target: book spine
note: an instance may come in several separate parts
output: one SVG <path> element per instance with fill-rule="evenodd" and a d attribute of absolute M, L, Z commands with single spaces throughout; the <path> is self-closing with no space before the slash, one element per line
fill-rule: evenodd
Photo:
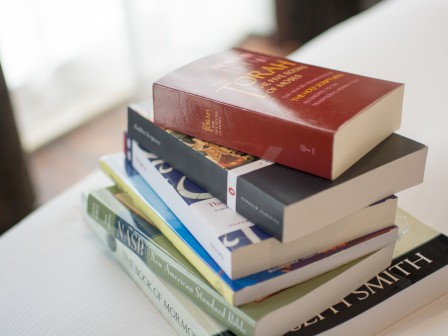
<path fill-rule="evenodd" d="M 194 335 L 215 336 L 230 336 L 234 334 L 222 325 L 215 321 L 192 303 L 189 303 L 188 299 L 175 288 L 162 281 L 153 273 L 146 266 L 128 247 L 119 241 L 114 240 L 101 224 L 99 220 L 85 215 L 86 220 L 103 243 L 106 246 L 111 250 L 117 260 L 129 276 L 139 287 L 179 335 L 183 335 L 190 336 Z"/>
<path fill-rule="evenodd" d="M 122 179 L 106 164 L 100 161 L 100 167 L 105 174 L 109 176 L 122 191 L 125 192 L 133 204 L 143 213 L 145 217 L 157 227 L 162 233 L 179 251 L 207 280 L 224 298 L 229 304 L 232 304 L 234 300 L 234 293 L 225 282 L 204 263 L 200 257 L 183 242 L 181 238 L 164 223 L 155 212 L 150 209 L 144 202 L 123 179 Z"/>
<path fill-rule="evenodd" d="M 227 194 L 226 190 L 227 184 L 227 171 L 207 158 L 203 155 L 185 144 L 177 138 L 159 127 L 146 118 L 132 107 L 134 106 L 128 106 L 128 119 L 127 132 L 129 137 L 145 149 L 150 151 L 162 158 L 180 172 L 186 175 L 190 179 L 209 192 L 218 198 L 227 203 Z"/>
<path fill-rule="evenodd" d="M 279 240 L 283 239 L 283 222 L 285 206 L 278 200 L 268 195 L 263 191 L 244 178 L 244 174 L 253 171 L 254 164 L 260 173 L 267 164 L 262 160 L 257 160 L 249 165 L 245 164 L 234 169 L 227 170 L 178 139 L 173 135 L 162 129 L 150 121 L 131 106 L 128 109 L 128 136 L 143 148 L 152 152 L 160 157 L 197 184 L 225 203 L 233 210 L 255 223 L 261 228 Z"/>
<path fill-rule="evenodd" d="M 110 235 L 109 243 L 113 246 L 118 241 L 124 244 L 130 253 L 134 254 L 134 259 L 139 258 L 144 264 L 148 268 L 163 280 L 171 284 L 191 299 L 201 309 L 225 325 L 231 330 L 238 334 L 245 335 L 254 335 L 254 321 L 251 321 L 247 315 L 237 308 L 228 304 L 222 297 L 202 280 L 177 263 L 136 228 L 135 228 L 108 208 L 92 195 L 89 195 L 87 199 L 87 214 L 105 229 Z M 232 324 L 232 320 L 237 316 L 239 320 L 239 325 Z"/>
<path fill-rule="evenodd" d="M 184 92 L 180 90 L 155 83 L 153 87 L 154 107 L 154 122 L 161 127 L 167 128 L 217 144 L 301 170 L 326 178 L 331 180 L 333 137 L 333 133 L 316 127 L 309 127 L 273 117 L 269 118 L 260 117 L 259 113 L 233 105 Z M 262 136 L 277 132 L 281 129 L 281 136 Z M 273 109 L 277 108 L 274 103 Z"/>

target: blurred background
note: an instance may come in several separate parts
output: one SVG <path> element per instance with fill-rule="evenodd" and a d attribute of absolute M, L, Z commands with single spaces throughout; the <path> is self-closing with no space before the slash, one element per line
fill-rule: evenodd
<path fill-rule="evenodd" d="M 236 46 L 267 53 L 285 56 L 333 25 L 350 17 L 375 4 L 375 0 L 346 1 L 342 0 L 230 0 L 223 1 L 195 0 L 185 1 L 177 0 L 0 0 L 0 138 L 0 234 L 36 207 L 44 203 L 96 168 L 99 156 L 122 149 L 122 133 L 126 127 L 126 104 L 150 97 L 152 82 L 177 67 L 206 55 Z"/>

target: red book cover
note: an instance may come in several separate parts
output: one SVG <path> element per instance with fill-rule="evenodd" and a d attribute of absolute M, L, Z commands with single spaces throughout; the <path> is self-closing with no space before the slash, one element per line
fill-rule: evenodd
<path fill-rule="evenodd" d="M 270 56 L 239 49 L 231 49 L 201 59 L 175 70 L 154 83 L 153 89 L 154 109 L 154 122 L 161 127 L 170 129 L 329 179 L 335 179 L 377 144 L 400 127 L 404 85 L 397 83 L 300 63 L 284 58 Z"/>

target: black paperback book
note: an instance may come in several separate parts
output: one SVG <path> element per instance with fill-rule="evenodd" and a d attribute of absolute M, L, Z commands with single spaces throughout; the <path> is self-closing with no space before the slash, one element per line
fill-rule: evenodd
<path fill-rule="evenodd" d="M 128 109 L 128 136 L 139 144 L 143 148 L 155 154 L 233 209 L 281 241 L 287 243 L 305 236 L 372 204 L 398 192 L 421 183 L 423 179 L 428 146 L 394 133 L 378 145 L 337 179 L 332 181 L 278 164 L 273 163 L 181 134 L 165 130 L 151 122 L 152 108 L 151 102 L 146 103 L 130 105 Z"/>

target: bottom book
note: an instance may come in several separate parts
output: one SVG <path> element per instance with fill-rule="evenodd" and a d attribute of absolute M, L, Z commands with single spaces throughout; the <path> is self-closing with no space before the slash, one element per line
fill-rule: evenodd
<path fill-rule="evenodd" d="M 119 246 L 127 252 L 127 259 L 120 255 L 118 259 L 126 269 L 130 266 L 124 262 L 132 257 L 132 265 L 143 263 L 145 275 L 154 277 L 153 270 L 165 280 L 178 289 L 200 308 L 235 333 L 241 335 L 282 335 L 300 323 L 317 314 L 331 304 L 335 303 L 390 264 L 394 246 L 393 242 L 379 250 L 324 274 L 282 291 L 261 300 L 237 307 L 230 305 L 197 273 L 196 281 L 190 281 L 185 274 L 181 273 L 172 276 L 160 270 L 167 267 L 173 272 L 172 267 L 165 261 L 155 245 L 148 241 L 160 237 L 160 233 L 147 237 L 137 235 L 135 230 L 125 230 L 125 222 L 109 212 L 108 214 L 95 206 L 87 208 L 87 201 L 84 210 L 85 214 L 97 226 L 105 229 L 108 234 L 107 242 L 115 249 Z M 183 311 L 190 312 L 188 307 Z M 201 322 L 192 317 L 197 323 Z M 96 232 L 101 231 L 99 227 Z"/>

